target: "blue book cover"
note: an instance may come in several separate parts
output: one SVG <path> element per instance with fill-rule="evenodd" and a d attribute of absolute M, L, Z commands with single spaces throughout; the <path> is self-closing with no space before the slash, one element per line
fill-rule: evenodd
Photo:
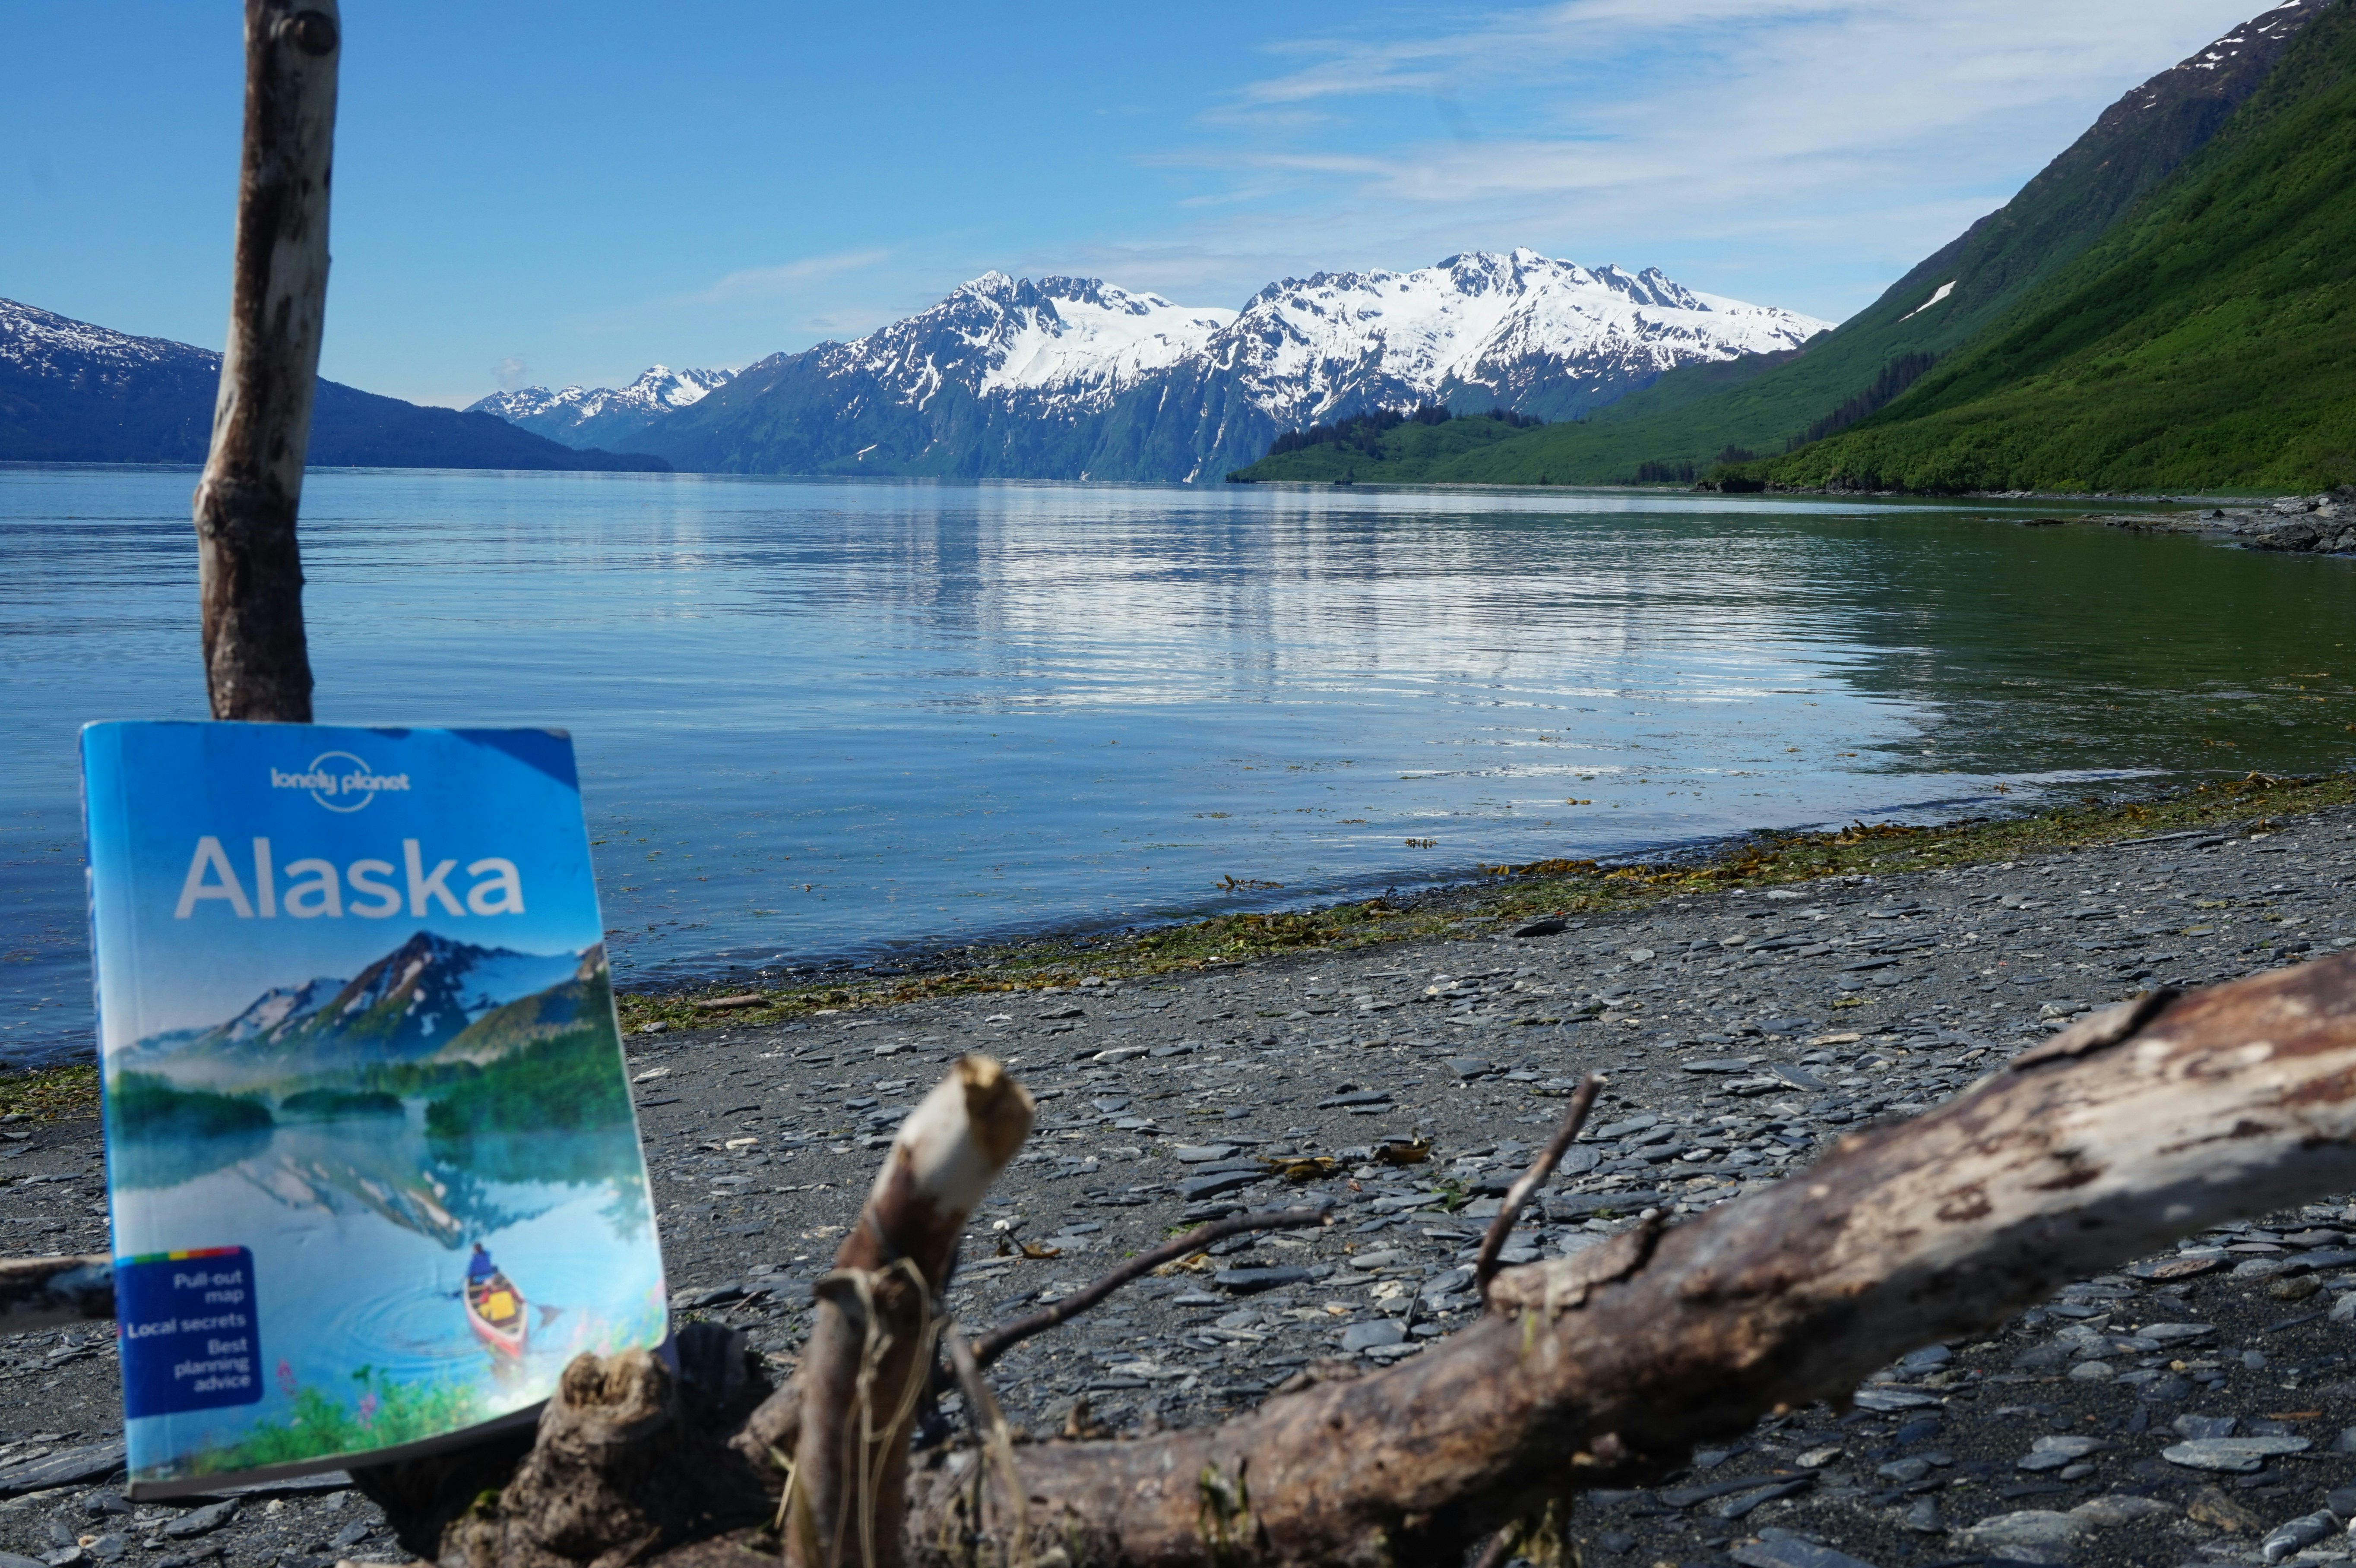
<path fill-rule="evenodd" d="M 112 1241 L 132 1495 L 150 1499 L 423 1453 L 535 1413 L 573 1355 L 659 1346 L 668 1329 L 661 1263 L 620 1043 L 570 738 L 551 730 L 377 730 L 220 722 L 112 722 L 85 728 L 82 752 Z"/>

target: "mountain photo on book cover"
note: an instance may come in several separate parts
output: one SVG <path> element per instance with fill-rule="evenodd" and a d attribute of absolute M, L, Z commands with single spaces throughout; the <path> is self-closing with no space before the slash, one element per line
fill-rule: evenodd
<path fill-rule="evenodd" d="M 320 741 L 222 733 L 292 727 L 123 725 L 88 749 L 108 1143 L 134 1490 L 156 1497 L 229 1475 L 286 1474 L 383 1450 L 408 1449 L 537 1405 L 573 1355 L 659 1344 L 665 1330 L 664 1290 L 575 791 L 562 778 L 447 731 L 361 732 L 352 750 L 430 752 L 412 771 L 455 787 L 377 796 L 378 812 L 345 816 L 283 790 L 240 798 L 234 781 L 262 776 L 241 750 Z M 122 779 L 191 776 L 233 784 L 125 804 L 111 795 Z M 166 1335 L 168 1354 L 141 1356 L 140 1333 Z M 220 755 L 157 766 L 191 744 Z"/>

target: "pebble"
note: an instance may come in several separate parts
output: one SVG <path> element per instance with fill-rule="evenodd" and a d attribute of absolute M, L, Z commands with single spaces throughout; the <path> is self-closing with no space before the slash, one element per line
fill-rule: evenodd
<path fill-rule="evenodd" d="M 2037 1472 L 2060 1469 L 2103 1448 L 2103 1442 L 2092 1437 L 2071 1435 L 2047 1435 L 2035 1439 L 2029 1454 L 2016 1461 L 2016 1467 L 2023 1471 Z"/>
<path fill-rule="evenodd" d="M 2254 1473 L 2263 1468 L 2267 1458 L 2305 1452 L 2313 1445 L 2308 1439 L 2291 1436 L 2254 1436 L 2194 1439 L 2163 1448 L 2161 1456 L 2169 1463 L 2191 1468 L 2227 1473 Z"/>

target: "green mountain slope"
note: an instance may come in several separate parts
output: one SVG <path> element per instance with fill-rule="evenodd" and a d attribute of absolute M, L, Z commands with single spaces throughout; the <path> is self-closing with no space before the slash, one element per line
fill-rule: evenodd
<path fill-rule="evenodd" d="M 1646 464 L 1708 466 L 1727 447 L 1777 453 L 1910 356 L 1943 356 L 2003 316 L 2028 291 L 2079 257 L 2142 197 L 2209 142 L 2265 80 L 2294 37 L 2330 0 L 2297 0 L 2270 10 L 2124 96 L 2009 202 L 1908 272 L 1873 304 L 1793 357 L 1764 357 L 1679 369 L 1576 424 L 1553 425 L 1434 465 L 1420 478 L 1454 482 L 1586 484 L 1628 482 Z M 1237 478 L 1304 478 L 1297 454 L 1251 464 Z M 1949 283 L 1954 290 L 1935 304 L 1928 303 Z"/>
<path fill-rule="evenodd" d="M 2356 387 L 2347 369 L 2356 339 L 2356 5 L 2337 0 L 2305 30 L 2267 82 L 2213 142 L 2076 263 L 2033 293 L 1997 327 L 1965 348 L 1888 409 L 1839 435 L 1750 470 L 1783 483 L 1840 482 L 1926 489 L 2035 488 L 2086 489 L 2316 488 L 2356 478 Z"/>
<path fill-rule="evenodd" d="M 1237 480 L 1260 478 L 1259 469 L 1271 464 L 1283 464 L 1283 473 L 1268 476 L 1299 482 L 1327 483 L 1345 478 L 1365 483 L 1408 484 L 1426 481 L 1435 469 L 1472 453 L 1514 438 L 1522 432 L 1502 421 L 1476 414 L 1432 423 L 1408 421 L 1376 433 L 1366 431 L 1367 421 L 1344 421 L 1342 439 L 1315 444 L 1274 457 L 1230 476 Z"/>

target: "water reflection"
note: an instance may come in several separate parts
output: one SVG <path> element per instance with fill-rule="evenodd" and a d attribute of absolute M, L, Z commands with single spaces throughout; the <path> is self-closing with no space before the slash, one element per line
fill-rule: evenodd
<path fill-rule="evenodd" d="M 2094 777 L 2337 768 L 2350 758 L 2349 566 L 2087 528 L 2022 528 L 2020 509 L 1696 497 L 816 483 L 660 476 L 320 473 L 305 486 L 308 600 L 323 716 L 351 722 L 562 723 L 575 731 L 620 978 L 893 950 L 1065 923 L 1171 918 L 1239 905 L 1223 877 L 1281 884 L 1270 902 L 1444 878 L 1487 861 L 1631 851 L 1739 830 L 1896 813 L 1965 812 Z M 0 763 L 0 1052 L 86 1038 L 72 731 L 85 718 L 200 714 L 184 473 L 0 470 L 0 528 L 14 570 L 0 588 L 0 657 L 25 741 Z"/>

